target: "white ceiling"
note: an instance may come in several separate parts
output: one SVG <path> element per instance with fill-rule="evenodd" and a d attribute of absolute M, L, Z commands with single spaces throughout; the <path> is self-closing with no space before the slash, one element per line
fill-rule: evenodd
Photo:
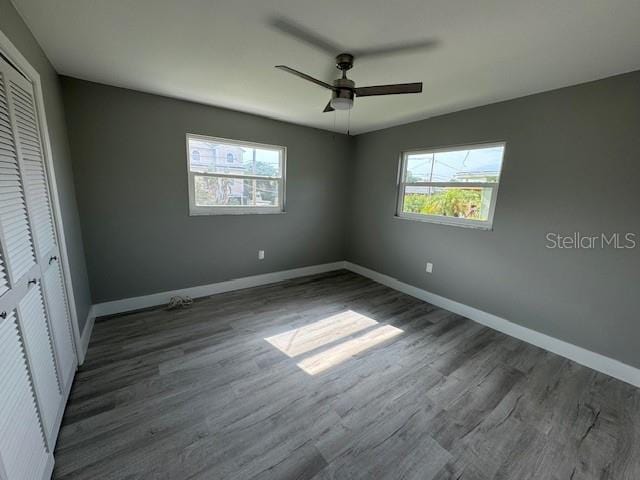
<path fill-rule="evenodd" d="M 89 80 L 210 104 L 331 130 L 346 131 L 347 113 L 322 113 L 330 92 L 272 67 L 282 63 L 326 81 L 334 79 L 333 56 L 284 32 L 277 24 L 292 23 L 329 39 L 348 51 L 432 39 L 438 44 L 429 49 L 357 59 L 349 75 L 359 86 L 424 81 L 423 94 L 357 99 L 350 116 L 351 133 L 359 133 L 471 107 L 592 80 L 640 68 L 640 0 L 169 0 L 13 0 L 59 73 Z"/>

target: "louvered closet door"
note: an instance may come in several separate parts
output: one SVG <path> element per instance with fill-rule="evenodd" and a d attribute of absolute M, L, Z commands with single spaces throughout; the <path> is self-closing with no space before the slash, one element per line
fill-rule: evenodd
<path fill-rule="evenodd" d="M 55 430 L 57 426 L 56 422 L 62 399 L 54 361 L 54 355 L 50 331 L 46 320 L 44 303 L 40 285 L 36 284 L 31 287 L 26 295 L 20 302 L 18 306 L 18 317 L 20 329 L 23 335 L 28 364 L 34 380 L 36 394 L 44 428 L 48 440 L 56 434 Z"/>
<path fill-rule="evenodd" d="M 16 73 L 10 77 L 9 86 L 9 104 L 13 115 L 17 144 L 21 161 L 22 171 L 29 209 L 31 224 L 34 231 L 39 262 L 44 263 L 55 254 L 55 239 L 51 206 L 48 190 L 36 110 L 32 92 L 32 86 L 28 81 Z"/>
<path fill-rule="evenodd" d="M 52 261 L 44 273 L 42 279 L 44 290 L 44 295 L 47 302 L 49 315 L 54 344 L 59 364 L 59 375 L 63 392 L 67 392 L 73 379 L 77 363 L 70 320 L 70 316 L 64 290 L 64 282 L 58 261 Z"/>
<path fill-rule="evenodd" d="M 33 377 L 27 362 L 22 332 L 17 323 L 16 309 L 18 304 L 28 291 L 28 280 L 39 273 L 29 225 L 24 192 L 7 92 L 8 76 L 5 64 L 0 63 L 0 364 L 0 457 L 3 473 L 9 479 L 39 479 L 48 472 L 46 466 L 51 460 L 51 454 L 45 443 L 43 425 L 34 395 Z"/>
<path fill-rule="evenodd" d="M 15 143 L 9 112 L 8 98 L 5 86 L 7 82 L 6 72 L 0 71 L 0 223 L 2 227 L 2 246 L 8 266 L 9 274 L 13 284 L 20 282 L 36 263 L 36 259 L 27 214 L 25 197 L 18 160 L 18 153 Z M 9 289 L 8 280 L 5 276 L 1 290 Z"/>
<path fill-rule="evenodd" d="M 0 454 L 4 470 L 8 480 L 19 479 L 42 479 L 48 469 L 47 465 L 51 458 L 46 449 L 37 414 L 33 391 L 25 358 L 25 354 L 19 333 L 14 312 L 8 312 L 6 318 L 0 320 L 0 366 L 0 412 Z"/>
<path fill-rule="evenodd" d="M 7 480 L 49 477 L 53 458 L 52 453 L 66 399 L 76 366 L 76 361 L 65 286 L 60 263 L 42 148 L 32 85 L 0 57 L 0 322 L 3 329 L 0 335 L 0 454 L 0 476 L 5 475 Z M 13 420 L 25 430 L 12 435 Z M 34 420 L 39 437 L 37 442 L 31 433 Z M 11 333 L 19 339 L 18 347 L 12 344 Z M 22 384 L 11 384 L 21 378 Z M 24 395 L 25 387 L 31 396 Z"/>
<path fill-rule="evenodd" d="M 12 115 L 18 156 L 26 197 L 26 203 L 35 246 L 36 260 L 40 268 L 44 285 L 44 297 L 48 320 L 55 348 L 55 357 L 57 361 L 58 374 L 63 392 L 67 392 L 74 374 L 77 363 L 70 322 L 70 317 L 64 283 L 60 268 L 58 247 L 56 240 L 51 203 L 40 133 L 32 86 L 26 79 L 15 72 L 10 72 L 8 85 L 9 107 Z"/>
<path fill-rule="evenodd" d="M 34 386 L 41 425 L 49 443 L 53 444 L 57 430 L 58 413 L 62 408 L 61 387 L 53 347 L 51 330 L 48 323 L 41 290 L 42 267 L 36 246 L 37 242 L 32 233 L 34 213 L 29 204 L 28 183 L 25 172 L 31 167 L 25 167 L 23 149 L 20 144 L 21 117 L 17 112 L 23 107 L 17 107 L 12 94 L 17 84 L 26 80 L 8 65 L 2 64 L 3 85 L 0 95 L 8 107 L 8 117 L 3 113 L 4 117 L 9 121 L 15 149 L 15 158 L 5 157 L 7 166 L 15 168 L 0 186 L 6 190 L 0 206 L 0 226 L 3 251 L 9 270 L 11 288 L 6 294 L 8 298 L 12 298 L 15 305 L 7 305 L 6 308 L 17 309 L 18 324 L 25 347 L 27 363 Z"/>

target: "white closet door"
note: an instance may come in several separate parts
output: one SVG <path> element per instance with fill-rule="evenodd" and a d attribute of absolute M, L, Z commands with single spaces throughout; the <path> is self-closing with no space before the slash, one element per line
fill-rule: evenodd
<path fill-rule="evenodd" d="M 62 391 L 65 392 L 69 390 L 69 384 L 73 379 L 77 361 L 70 322 L 70 316 L 67 303 L 65 300 L 64 284 L 61 270 L 57 261 L 52 261 L 43 275 L 42 279 L 46 298 L 48 306 L 48 311 L 53 338 L 59 366 L 59 376 L 61 383 Z"/>
<path fill-rule="evenodd" d="M 48 181 L 38 121 L 38 115 L 31 82 L 0 57 L 0 323 L 0 382 L 0 474 L 8 479 L 38 479 L 49 475 L 53 460 L 52 451 L 77 362 L 75 353 L 64 279 L 61 268 Z M 17 347 L 12 344 L 18 338 Z M 33 434 L 33 425 L 38 435 Z"/>
<path fill-rule="evenodd" d="M 0 319 L 0 363 L 0 410 L 0 452 L 5 473 L 8 480 L 19 479 L 38 479 L 43 478 L 50 456 L 46 448 L 39 422 L 24 351 L 16 323 L 15 315 L 12 311 L 4 319 Z"/>
<path fill-rule="evenodd" d="M 52 441 L 55 434 L 56 422 L 62 399 L 56 371 L 52 342 L 48 324 L 46 320 L 45 311 L 40 285 L 36 284 L 31 287 L 26 295 L 20 302 L 18 306 L 18 318 L 27 356 L 28 364 L 34 380 L 36 396 L 46 436 L 48 440 Z"/>
<path fill-rule="evenodd" d="M 34 230 L 39 262 L 43 263 L 49 259 L 55 246 L 55 238 L 51 206 L 47 185 L 47 179 L 44 165 L 36 110 L 33 98 L 31 83 L 16 74 L 9 80 L 9 105 L 13 115 L 17 143 L 22 169 L 22 176 L 27 196 L 31 225 Z"/>
<path fill-rule="evenodd" d="M 3 231 L 2 246 L 10 274 L 14 284 L 21 280 L 30 269 L 35 265 L 36 261 L 28 219 L 24 192 L 9 114 L 8 100 L 5 85 L 8 81 L 0 71 L 0 222 Z M 7 288 L 6 277 L 4 287 Z"/>
<path fill-rule="evenodd" d="M 27 80 L 15 72 L 9 72 L 8 92 L 9 96 L 8 104 L 13 121 L 19 163 L 26 194 L 26 203 L 30 225 L 34 235 L 36 255 L 44 283 L 47 316 L 55 346 L 56 365 L 63 392 L 67 392 L 69 385 L 68 381 L 74 374 L 77 362 L 74 344 L 71 335 L 70 317 L 64 283 L 61 273 L 53 220 L 53 216 L 39 128 L 32 86 Z"/>

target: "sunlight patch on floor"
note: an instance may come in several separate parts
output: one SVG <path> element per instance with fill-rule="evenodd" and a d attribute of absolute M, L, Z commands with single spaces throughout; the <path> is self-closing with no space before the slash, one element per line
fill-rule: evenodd
<path fill-rule="evenodd" d="M 304 326 L 264 339 L 290 357 L 295 357 L 360 331 L 378 324 L 375 320 L 350 310 L 348 310 Z"/>
<path fill-rule="evenodd" d="M 310 324 L 279 334 L 264 339 L 290 357 L 295 358 L 312 351 L 311 355 L 300 360 L 297 364 L 302 370 L 311 375 L 315 375 L 331 368 L 366 350 L 402 334 L 403 330 L 390 325 L 380 325 L 374 319 L 350 310 L 348 310 Z M 352 336 L 363 330 L 367 330 L 359 336 Z M 312 353 L 324 346 L 328 347 L 316 353 Z"/>
<path fill-rule="evenodd" d="M 384 325 L 369 331 L 362 335 L 344 342 L 317 354 L 307 358 L 298 363 L 298 366 L 308 374 L 313 375 L 320 373 L 345 361 L 359 353 L 390 339 L 402 333 L 402 330 L 390 325 Z"/>

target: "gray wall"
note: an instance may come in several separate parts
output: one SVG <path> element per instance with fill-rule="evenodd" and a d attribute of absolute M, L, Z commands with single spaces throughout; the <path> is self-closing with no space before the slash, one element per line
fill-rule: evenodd
<path fill-rule="evenodd" d="M 216 282 L 256 274 L 343 260 L 345 244 L 344 228 L 350 141 L 348 137 L 232 111 L 63 77 L 63 87 L 84 237 L 87 248 L 87 261 L 94 303 Z M 185 132 L 287 146 L 287 213 L 278 215 L 188 216 Z M 257 261 L 257 249 L 266 249 L 266 260 Z"/>
<path fill-rule="evenodd" d="M 637 303 L 640 281 L 640 250 L 547 250 L 546 232 L 597 234 L 601 232 L 633 232 L 640 235 L 640 71 L 622 76 L 451 114 L 356 137 L 353 193 L 347 259 L 419 287 L 494 314 L 530 328 L 640 367 L 640 319 Z M 416 147 L 444 146 L 506 139 L 507 148 L 492 232 L 425 223 L 394 218 L 399 151 Z M 430 275 L 424 272 L 426 260 L 434 262 L 434 272 Z"/>
<path fill-rule="evenodd" d="M 74 185 L 59 78 L 35 39 L 9 0 L 0 0 L 0 29 L 40 74 L 51 143 L 58 190 L 60 195 L 61 211 L 68 250 L 72 281 L 80 330 L 84 329 L 91 302 L 90 293 L 75 194 Z"/>

